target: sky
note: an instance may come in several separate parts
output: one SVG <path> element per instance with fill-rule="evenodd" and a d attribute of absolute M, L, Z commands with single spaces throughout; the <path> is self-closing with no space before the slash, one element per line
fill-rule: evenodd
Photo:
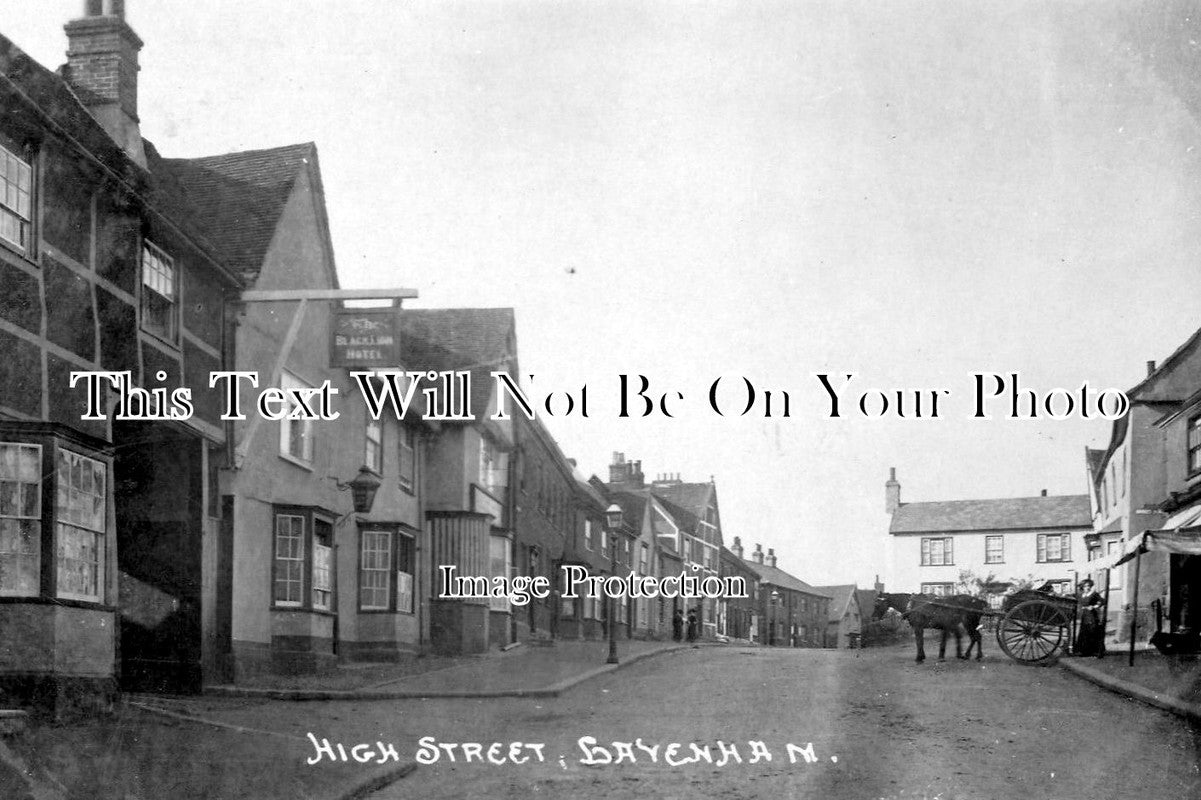
<path fill-rule="evenodd" d="M 1135 4 L 962 3 L 376 2 L 127 0 L 127 18 L 143 40 L 139 89 L 142 132 L 167 157 L 187 157 L 313 141 L 317 145 L 342 286 L 417 288 L 415 307 L 513 307 L 523 379 L 536 402 L 555 391 L 557 415 L 542 417 L 567 455 L 605 479 L 612 452 L 642 461 L 645 474 L 716 481 L 725 538 L 775 548 L 780 567 L 816 585 L 886 579 L 884 483 L 894 466 L 906 501 L 1085 493 L 1084 448 L 1104 446 L 1110 426 L 1102 419 L 1010 420 L 999 403 L 991 420 L 973 419 L 972 373 L 1019 373 L 1023 389 L 1128 389 L 1201 326 L 1195 301 L 1201 250 L 1198 111 L 1178 94 L 1163 62 L 1152 67 L 1130 35 Z M 0 32 L 50 68 L 65 61 L 64 22 L 81 14 L 83 0 L 0 0 Z M 860 391 L 946 390 L 937 418 L 864 417 L 855 407 Z M 619 375 L 644 376 L 674 416 L 618 417 Z M 839 419 L 832 419 L 820 372 L 838 389 L 854 373 Z M 742 417 L 735 390 L 744 377 L 756 387 L 758 406 Z M 589 417 L 561 414 L 566 390 L 578 400 L 587 386 Z M 726 417 L 706 404 L 711 383 L 720 376 Z M 765 416 L 763 392 L 773 394 L 772 417 Z"/>

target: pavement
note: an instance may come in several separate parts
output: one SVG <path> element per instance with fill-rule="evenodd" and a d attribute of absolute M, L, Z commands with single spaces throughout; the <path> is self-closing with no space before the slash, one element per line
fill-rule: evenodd
<path fill-rule="evenodd" d="M 205 694 L 209 696 L 299 701 L 415 699 L 432 698 L 552 697 L 580 683 L 644 659 L 694 646 L 675 642 L 627 640 L 618 643 L 618 664 L 607 664 L 609 643 L 593 641 L 556 641 L 552 644 L 523 645 L 506 651 L 492 651 L 484 657 L 463 658 L 429 671 L 410 673 L 410 664 L 399 677 L 387 677 L 375 672 L 374 678 L 383 678 L 359 689 L 324 688 L 311 682 L 304 688 L 286 687 L 265 688 L 231 685 L 206 687 Z M 330 683 L 342 682 L 331 675 Z"/>
<path fill-rule="evenodd" d="M 1112 650 L 1104 658 L 1070 657 L 1060 659 L 1059 665 L 1068 671 L 1103 688 L 1177 715 L 1196 723 L 1201 723 L 1201 663 L 1196 656 L 1163 656 L 1153 650 L 1139 648 L 1135 653 L 1132 665 L 1127 650 L 1116 652 Z"/>

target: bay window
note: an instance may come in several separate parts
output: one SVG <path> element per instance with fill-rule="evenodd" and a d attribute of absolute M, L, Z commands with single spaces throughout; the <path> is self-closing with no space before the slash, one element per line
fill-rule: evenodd
<path fill-rule="evenodd" d="M 39 594 L 40 577 L 41 543 L 42 446 L 34 444 L 0 443 L 0 596 L 35 596 Z"/>
<path fill-rule="evenodd" d="M 62 448 L 57 451 L 57 482 L 55 516 L 57 541 L 58 598 L 100 602 L 103 594 L 106 517 L 106 471 L 104 463 Z"/>
<path fill-rule="evenodd" d="M 359 608 L 363 611 L 400 612 L 413 613 L 414 537 L 409 533 L 395 527 L 363 528 L 360 537 L 359 595 Z"/>
<path fill-rule="evenodd" d="M 109 463 L 105 456 L 60 426 L 50 424 L 38 432 L 13 430 L 22 424 L 0 422 L 0 598 L 45 597 L 64 601 L 103 604 L 106 600 L 109 542 Z"/>
<path fill-rule="evenodd" d="M 336 567 L 334 561 L 333 522 L 308 508 L 278 508 L 274 514 L 273 581 L 272 601 L 275 607 L 323 611 L 333 611 Z"/>

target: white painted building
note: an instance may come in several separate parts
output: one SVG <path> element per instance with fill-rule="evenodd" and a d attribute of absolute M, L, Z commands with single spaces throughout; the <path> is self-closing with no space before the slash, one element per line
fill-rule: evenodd
<path fill-rule="evenodd" d="M 1092 518 L 1088 495 L 1034 497 L 902 503 L 894 469 L 886 486 L 886 511 L 892 516 L 888 537 L 890 565 L 888 591 L 951 594 L 961 590 L 960 580 L 964 572 L 1000 583 L 1016 583 L 1032 579 L 1037 584 L 1053 581 L 1056 592 L 1073 593 L 1075 581 L 1087 572 L 1085 535 L 1092 532 Z"/>

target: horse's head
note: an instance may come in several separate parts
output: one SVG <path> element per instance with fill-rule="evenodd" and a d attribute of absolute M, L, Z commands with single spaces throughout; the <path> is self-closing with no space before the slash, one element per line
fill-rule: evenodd
<path fill-rule="evenodd" d="M 901 614 L 906 611 L 911 600 L 911 595 L 902 593 L 880 593 L 877 597 L 874 615 L 876 619 L 882 619 L 888 616 L 890 611 L 896 614 Z"/>

